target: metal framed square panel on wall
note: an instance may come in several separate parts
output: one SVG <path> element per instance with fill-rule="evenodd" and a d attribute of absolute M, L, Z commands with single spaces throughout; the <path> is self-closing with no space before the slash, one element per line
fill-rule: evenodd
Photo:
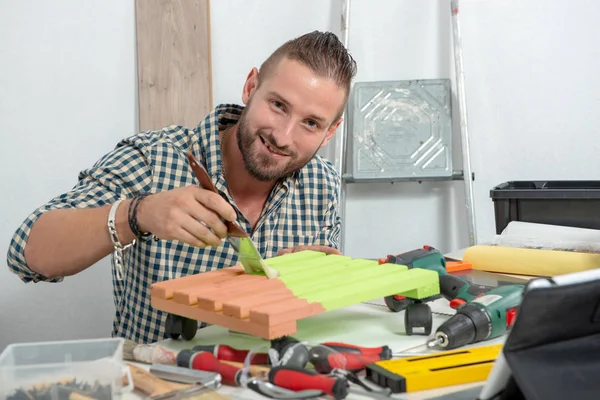
<path fill-rule="evenodd" d="M 340 216 L 342 220 L 340 251 L 345 252 L 346 184 L 356 182 L 383 182 L 439 180 L 464 180 L 469 246 L 477 244 L 473 188 L 474 174 L 471 167 L 462 49 L 459 16 L 459 0 L 451 0 L 450 9 L 452 24 L 452 42 L 456 81 L 456 93 L 462 151 L 462 168 L 454 171 L 452 163 L 452 86 L 449 79 L 430 79 L 402 81 L 357 82 L 353 85 L 351 95 L 344 113 L 344 122 L 334 141 L 334 159 L 335 165 L 342 178 L 338 196 Z M 340 40 L 350 50 L 349 39 L 350 0 L 342 0 Z"/>
<path fill-rule="evenodd" d="M 348 110 L 348 154 L 352 154 L 348 168 L 353 179 L 388 178 L 421 178 L 430 177 L 449 178 L 453 175 L 452 156 L 452 136 L 451 83 L 449 79 L 357 82 L 354 86 Z"/>

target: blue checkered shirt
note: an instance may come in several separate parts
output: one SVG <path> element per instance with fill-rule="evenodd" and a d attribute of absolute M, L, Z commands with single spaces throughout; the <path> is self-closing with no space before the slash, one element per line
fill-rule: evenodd
<path fill-rule="evenodd" d="M 30 270 L 24 258 L 24 250 L 33 223 L 45 212 L 52 209 L 97 207 L 113 203 L 120 198 L 129 198 L 142 193 L 155 193 L 197 183 L 185 154 L 191 151 L 207 169 L 217 190 L 233 205 L 238 215 L 238 223 L 250 234 L 263 258 L 273 257 L 279 250 L 299 245 L 323 245 L 339 248 L 340 222 L 337 193 L 341 180 L 332 163 L 316 155 L 304 168 L 276 185 L 270 194 L 254 233 L 249 222 L 236 207 L 227 190 L 222 168 L 219 132 L 234 124 L 244 108 L 231 104 L 218 105 L 195 129 L 172 125 L 159 130 L 142 132 L 120 141 L 115 149 L 100 159 L 93 167 L 80 172 L 77 183 L 72 190 L 53 199 L 33 212 L 17 230 L 12 239 L 7 256 L 9 268 L 25 282 L 61 282 L 63 278 L 49 279 Z M 119 279 L 112 254 L 111 259 L 115 314 L 112 334 L 144 343 L 165 339 L 165 314 L 151 307 L 150 287 L 152 283 L 236 265 L 239 259 L 227 241 L 218 247 L 197 248 L 175 240 L 141 240 L 124 252 L 124 277 Z"/>

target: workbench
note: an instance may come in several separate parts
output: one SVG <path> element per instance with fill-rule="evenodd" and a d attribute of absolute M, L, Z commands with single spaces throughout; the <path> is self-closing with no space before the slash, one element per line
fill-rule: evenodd
<path fill-rule="evenodd" d="M 381 298 L 371 301 L 324 313 L 298 321 L 298 332 L 294 337 L 311 345 L 315 345 L 321 342 L 332 341 L 344 342 L 367 347 L 389 346 L 394 352 L 400 352 L 425 343 L 428 337 L 421 335 L 406 336 L 404 325 L 404 312 L 395 313 L 390 311 Z M 261 344 L 268 345 L 269 342 L 260 338 L 228 331 L 225 327 L 209 326 L 198 331 L 194 339 L 190 341 L 169 339 L 157 343 L 170 350 L 177 351 L 191 348 L 196 345 L 223 344 L 242 349 L 250 349 Z M 484 385 L 480 382 L 466 385 L 462 385 L 417 392 L 394 395 L 390 398 L 413 400 L 429 399 L 440 395 L 454 392 L 471 387 Z M 430 303 L 433 315 L 433 332 L 446 320 L 456 312 L 448 306 L 448 301 L 443 298 Z M 222 386 L 218 392 L 236 399 L 263 400 L 268 398 L 247 389 Z M 463 348 L 503 343 L 506 336 L 468 346 Z M 367 399 L 368 397 L 351 394 L 346 399 Z M 130 400 L 141 398 L 133 394 L 126 394 L 123 399 Z M 462 251 L 447 255 L 453 258 L 462 258 Z M 427 349 L 421 348 L 407 351 L 422 353 Z M 148 365 L 136 364 L 147 369 Z M 439 350 L 427 350 L 434 354 Z"/>

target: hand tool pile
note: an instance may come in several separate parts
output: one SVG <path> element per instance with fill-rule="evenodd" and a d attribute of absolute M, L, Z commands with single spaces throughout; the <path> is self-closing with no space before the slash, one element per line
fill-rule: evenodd
<path fill-rule="evenodd" d="M 204 345 L 181 351 L 172 357 L 172 363 L 181 369 L 205 371 L 218 374 L 223 384 L 232 386 L 245 387 L 269 398 L 298 399 L 312 398 L 327 395 L 337 399 L 345 399 L 351 392 L 373 398 L 389 398 L 392 392 L 412 391 L 416 386 L 417 379 L 412 374 L 417 362 L 406 364 L 411 366 L 410 379 L 397 372 L 404 363 L 391 363 L 387 361 L 395 357 L 428 356 L 419 358 L 422 381 L 430 383 L 432 373 L 440 362 L 444 363 L 444 382 L 459 382 L 456 371 L 463 367 L 462 352 L 441 354 L 393 353 L 388 346 L 368 348 L 337 342 L 326 342 L 314 345 L 287 336 L 271 341 L 265 351 L 235 349 L 226 345 Z M 431 332 L 431 312 L 426 303 L 443 296 L 457 313 L 436 330 L 434 337 L 422 346 L 424 351 L 437 347 L 447 351 L 461 346 L 494 338 L 506 333 L 512 326 L 521 300 L 523 285 L 507 285 L 494 288 L 471 284 L 466 280 L 449 273 L 449 261 L 437 250 L 429 246 L 383 259 L 379 263 L 406 265 L 409 269 L 416 268 L 432 270 L 438 273 L 440 280 L 440 295 L 418 301 L 399 296 L 390 296 L 384 300 L 389 308 L 396 312 L 405 310 L 405 325 L 410 336 L 413 327 L 423 327 L 427 337 Z M 478 353 L 467 357 L 484 357 L 487 364 L 482 366 L 479 375 L 484 376 L 496 356 Z M 259 375 L 252 367 L 265 366 L 266 371 Z M 366 379 L 362 379 L 357 375 L 366 371 Z M 467 268 L 463 265 L 457 265 L 458 270 Z"/>
<path fill-rule="evenodd" d="M 196 370 L 219 374 L 221 383 L 228 386 L 245 387 L 269 398 L 302 399 L 323 396 L 329 396 L 337 400 L 346 398 L 350 393 L 357 393 L 363 396 L 379 399 L 389 399 L 392 390 L 379 387 L 372 383 L 359 378 L 357 374 L 364 371 L 368 365 L 402 355 L 393 353 L 388 346 L 368 348 L 337 342 L 326 342 L 311 346 L 292 337 L 284 337 L 270 342 L 267 351 L 260 352 L 254 349 L 248 350 L 236 349 L 226 345 L 210 345 L 196 346 L 191 349 L 179 351 L 176 358 L 177 367 L 170 367 L 176 369 Z M 268 366 L 269 370 L 262 376 L 250 373 L 250 367 L 259 365 Z M 150 371 L 163 369 L 154 365 Z"/>

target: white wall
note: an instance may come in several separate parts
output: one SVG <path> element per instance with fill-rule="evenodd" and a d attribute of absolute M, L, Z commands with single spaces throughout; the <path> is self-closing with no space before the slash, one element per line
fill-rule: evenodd
<path fill-rule="evenodd" d="M 31 210 L 75 184 L 77 173 L 112 148 L 120 138 L 136 131 L 135 32 L 133 0 L 89 1 L 0 0 L 0 122 L 0 172 L 4 190 L 1 197 L 0 253 L 4 255 L 13 232 Z M 535 0 L 525 3 L 512 0 L 504 1 L 462 0 L 467 94 L 475 182 L 478 235 L 483 240 L 494 234 L 493 209 L 488 190 L 500 182 L 513 179 L 593 179 L 597 166 L 598 142 L 592 129 L 598 125 L 598 56 L 597 48 L 599 3 L 592 0 L 569 2 L 569 12 L 565 12 L 564 2 Z M 348 184 L 346 254 L 355 257 L 378 257 L 430 244 L 446 252 L 467 245 L 463 182 Z M 349 46 L 359 65 L 357 81 L 453 77 L 449 0 L 352 0 Z M 214 103 L 240 102 L 241 88 L 247 73 L 284 40 L 313 29 L 339 30 L 340 1 L 212 0 L 211 18 Z M 58 285 L 23 284 L 5 268 L 0 268 L 0 348 L 17 341 L 106 336 L 110 333 L 113 308 L 107 260 L 91 269 Z M 459 130 L 455 129 L 455 166 L 461 168 Z M 578 11 L 576 3 L 588 7 Z"/>
<path fill-rule="evenodd" d="M 512 180 L 600 180 L 600 143 L 597 132 L 600 125 L 600 48 L 597 43 L 600 36 L 600 2 L 592 0 L 572 0 L 568 2 L 540 0 L 505 0 L 501 2 L 490 0 L 462 0 L 462 24 L 469 127 L 472 137 L 473 170 L 478 174 L 474 189 L 479 237 L 484 239 L 495 232 L 493 210 L 490 205 L 489 190 L 499 183 Z"/>
<path fill-rule="evenodd" d="M 464 207 L 464 186 L 462 181 L 439 181 L 435 182 L 364 183 L 347 185 L 346 236 L 345 252 L 350 256 L 375 258 L 410 250 L 428 244 L 446 252 L 466 245 L 466 213 Z M 383 1 L 356 0 L 351 2 L 349 46 L 359 66 L 356 81 L 427 79 L 454 78 L 450 49 L 451 45 L 450 1 L 387 0 Z M 453 159 L 454 169 L 461 169 L 459 131 L 455 129 L 454 152 Z"/>
<path fill-rule="evenodd" d="M 0 27 L 0 179 L 2 186 L 0 201 L 0 253 L 4 261 L 12 234 L 30 212 L 51 198 L 67 190 L 75 184 L 78 172 L 112 149 L 119 139 L 137 130 L 135 108 L 136 101 L 134 37 L 135 31 L 133 2 L 120 0 L 98 1 L 63 0 L 50 2 L 43 0 L 0 0 L 0 9 L 3 21 Z M 59 284 L 25 284 L 7 270 L 5 261 L 0 263 L 0 350 L 12 342 L 110 336 L 113 308 L 109 264 L 107 258 L 92 268 Z"/>

